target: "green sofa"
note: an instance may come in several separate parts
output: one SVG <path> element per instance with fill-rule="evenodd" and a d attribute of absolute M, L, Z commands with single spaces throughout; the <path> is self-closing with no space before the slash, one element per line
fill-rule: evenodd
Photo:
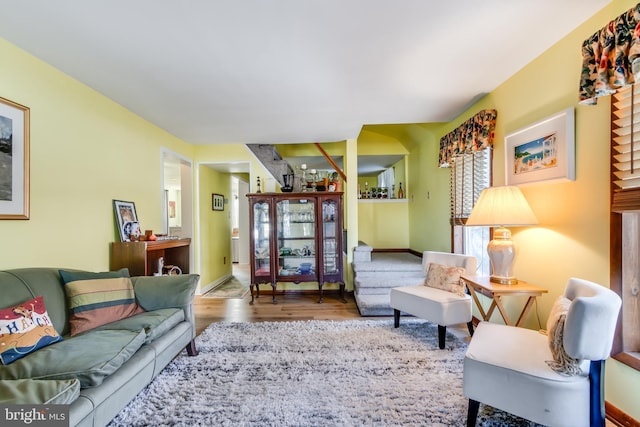
<path fill-rule="evenodd" d="M 64 283 L 57 268 L 28 268 L 0 271 L 0 309 L 13 307 L 38 296 L 42 296 L 52 325 L 63 339 L 33 352 L 7 365 L 0 365 L 0 404 L 69 404 L 69 426 L 104 426 L 163 369 L 173 358 L 184 350 L 190 355 L 196 355 L 193 300 L 199 276 L 195 274 L 131 278 L 137 302 L 145 311 L 139 314 L 103 325 L 71 337 L 69 321 L 70 317 Z"/>

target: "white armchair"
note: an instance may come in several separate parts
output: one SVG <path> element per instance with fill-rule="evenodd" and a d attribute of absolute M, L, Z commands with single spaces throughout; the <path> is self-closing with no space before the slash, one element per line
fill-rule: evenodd
<path fill-rule="evenodd" d="M 555 335 L 563 345 L 564 355 L 574 359 L 574 376 L 558 372 L 550 367 L 554 359 L 551 351 L 548 337 L 538 331 L 484 322 L 479 324 L 467 350 L 464 361 L 463 388 L 465 397 L 469 399 L 467 426 L 475 426 L 480 402 L 543 425 L 556 426 L 604 426 L 604 361 L 610 354 L 621 302 L 619 296 L 610 290 L 598 284 L 579 279 L 571 278 L 567 284 L 564 294 L 567 307 L 563 330 L 561 322 L 556 323 L 560 335 Z"/>
<path fill-rule="evenodd" d="M 392 288 L 390 294 L 390 304 L 394 311 L 394 326 L 399 328 L 401 312 L 438 324 L 439 348 L 443 350 L 445 346 L 446 326 L 466 323 L 471 334 L 473 334 L 472 315 L 472 300 L 468 294 L 460 295 L 444 290 L 426 286 L 422 284 Z M 431 263 L 448 266 L 461 267 L 465 269 L 465 274 L 474 275 L 477 264 L 476 257 L 442 252 L 424 251 L 422 263 L 424 271 L 428 272 Z"/>

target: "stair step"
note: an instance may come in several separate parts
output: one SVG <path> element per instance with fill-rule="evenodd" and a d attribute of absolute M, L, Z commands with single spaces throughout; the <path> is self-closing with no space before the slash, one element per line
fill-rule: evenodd
<path fill-rule="evenodd" d="M 393 315 L 393 310 L 390 306 L 390 295 L 361 295 L 355 294 L 356 303 L 362 316 L 388 316 Z"/>

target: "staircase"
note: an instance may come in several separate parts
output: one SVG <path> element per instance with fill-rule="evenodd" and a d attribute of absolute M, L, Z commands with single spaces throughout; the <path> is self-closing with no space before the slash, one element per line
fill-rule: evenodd
<path fill-rule="evenodd" d="M 293 174 L 294 172 L 290 165 L 281 156 L 273 145 L 267 144 L 247 144 L 247 146 L 254 154 L 263 165 L 278 182 L 281 186 L 285 186 L 283 175 Z"/>
<path fill-rule="evenodd" d="M 354 296 L 361 316 L 388 316 L 393 315 L 393 309 L 390 305 L 390 293 L 392 288 L 396 287 L 417 285 L 424 282 L 425 275 L 421 257 L 406 252 L 372 252 L 372 248 L 360 241 L 358 245 L 354 250 L 354 256 L 352 266 L 354 274 Z"/>

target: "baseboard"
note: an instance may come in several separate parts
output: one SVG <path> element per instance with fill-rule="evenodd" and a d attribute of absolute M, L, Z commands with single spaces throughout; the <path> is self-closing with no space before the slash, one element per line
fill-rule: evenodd
<path fill-rule="evenodd" d="M 640 421 L 636 420 L 618 408 L 606 401 L 605 402 L 605 411 L 607 420 L 611 421 L 614 425 L 621 427 L 640 427 Z"/>
<path fill-rule="evenodd" d="M 203 295 L 212 289 L 225 282 L 231 278 L 233 274 L 228 274 L 212 282 L 201 288 L 198 294 L 199 295 Z"/>

